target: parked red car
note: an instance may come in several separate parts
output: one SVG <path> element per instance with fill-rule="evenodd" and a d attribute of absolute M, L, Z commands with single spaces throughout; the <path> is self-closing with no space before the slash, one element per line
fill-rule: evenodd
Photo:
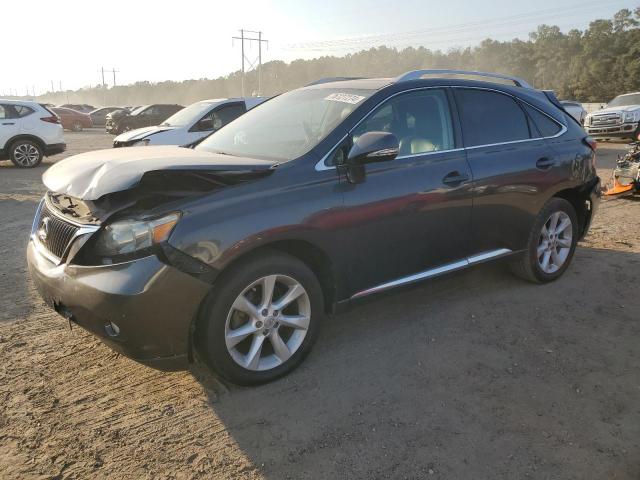
<path fill-rule="evenodd" d="M 60 119 L 64 129 L 75 131 L 82 131 L 83 128 L 89 128 L 93 126 L 91 117 L 87 114 L 76 111 L 68 108 L 58 107 L 50 108 Z"/>

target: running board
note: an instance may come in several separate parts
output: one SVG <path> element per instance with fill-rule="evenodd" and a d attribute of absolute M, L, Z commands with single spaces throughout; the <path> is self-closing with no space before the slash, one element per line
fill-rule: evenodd
<path fill-rule="evenodd" d="M 495 258 L 505 256 L 513 252 L 509 249 L 504 248 L 485 252 L 471 256 L 466 259 L 457 261 L 408 276 L 404 277 L 358 292 L 351 296 L 352 300 L 397 287 L 417 282 L 426 279 L 438 276 L 447 273 L 458 270 Z"/>

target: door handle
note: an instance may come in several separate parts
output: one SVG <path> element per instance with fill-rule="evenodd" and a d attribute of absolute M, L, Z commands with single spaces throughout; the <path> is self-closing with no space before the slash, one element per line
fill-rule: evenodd
<path fill-rule="evenodd" d="M 546 170 L 550 168 L 556 164 L 555 160 L 551 158 L 545 157 L 539 159 L 536 163 L 536 168 L 540 169 L 541 170 Z"/>
<path fill-rule="evenodd" d="M 449 173 L 443 178 L 442 182 L 447 185 L 455 186 L 469 180 L 469 176 L 465 174 L 462 174 L 457 171 L 454 171 Z"/>

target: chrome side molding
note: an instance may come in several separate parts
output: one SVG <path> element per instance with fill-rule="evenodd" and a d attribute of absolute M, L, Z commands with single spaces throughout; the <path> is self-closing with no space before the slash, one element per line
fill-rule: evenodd
<path fill-rule="evenodd" d="M 469 266 L 474 265 L 492 259 L 508 255 L 513 253 L 511 249 L 502 248 L 485 252 L 470 256 L 465 259 L 450 263 L 421 272 L 378 285 L 356 293 L 350 299 L 356 299 L 397 287 L 413 283 L 454 271 L 463 269 Z"/>

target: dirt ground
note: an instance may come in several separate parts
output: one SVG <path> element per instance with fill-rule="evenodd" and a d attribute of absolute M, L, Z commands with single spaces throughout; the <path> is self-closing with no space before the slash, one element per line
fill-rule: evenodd
<path fill-rule="evenodd" d="M 0 479 L 56 478 L 109 478 L 374 479 L 640 479 L 640 200 L 603 200 L 590 235 L 581 244 L 566 276 L 551 285 L 535 286 L 513 278 L 500 264 L 484 265 L 381 298 L 327 320 L 314 351 L 300 368 L 280 381 L 254 389 L 225 385 L 198 367 L 183 373 L 159 373 L 119 356 L 79 328 L 73 328 L 41 303 L 25 273 L 24 251 L 36 203 L 44 191 L 39 178 L 47 166 L 25 172 L 0 161 Z M 68 133 L 69 154 L 109 146 L 111 138 L 98 132 Z M 621 144 L 603 144 L 598 152 L 601 177 L 608 178 Z"/>

